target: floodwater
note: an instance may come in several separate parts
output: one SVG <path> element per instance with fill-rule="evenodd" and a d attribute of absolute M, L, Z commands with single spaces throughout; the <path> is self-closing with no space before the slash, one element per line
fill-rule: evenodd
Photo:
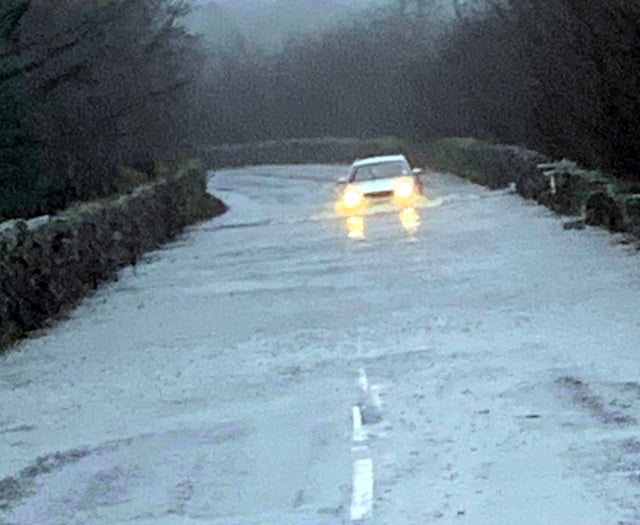
<path fill-rule="evenodd" d="M 640 522 L 640 367 L 640 268 L 637 255 L 600 230 L 564 231 L 560 217 L 509 192 L 486 190 L 449 175 L 428 173 L 423 178 L 428 197 L 415 209 L 402 212 L 380 205 L 361 217 L 343 218 L 333 215 L 332 182 L 346 171 L 343 166 L 267 166 L 218 172 L 210 180 L 210 189 L 232 207 L 228 214 L 194 227 L 97 292 L 66 319 L 0 357 L 0 523 L 7 525 L 335 524 L 360 522 L 395 525 L 433 523 L 576 525 Z M 362 428 L 356 429 L 354 407 L 362 408 Z"/>

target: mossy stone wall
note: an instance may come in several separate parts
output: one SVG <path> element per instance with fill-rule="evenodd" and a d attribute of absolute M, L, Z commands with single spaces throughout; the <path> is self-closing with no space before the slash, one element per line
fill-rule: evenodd
<path fill-rule="evenodd" d="M 0 349 L 27 332 L 43 326 L 46 321 L 76 304 L 100 283 L 114 276 L 119 268 L 134 263 L 145 252 L 173 238 L 189 224 L 224 213 L 226 205 L 206 192 L 206 173 L 199 161 L 191 161 L 166 174 L 154 182 L 137 188 L 130 193 L 99 201 L 81 204 L 54 216 L 42 217 L 28 221 L 16 220 L 0 224 Z"/>

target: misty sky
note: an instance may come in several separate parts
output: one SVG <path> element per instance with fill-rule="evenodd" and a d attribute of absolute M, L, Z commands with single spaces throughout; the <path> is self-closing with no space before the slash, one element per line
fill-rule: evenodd
<path fill-rule="evenodd" d="M 392 0 L 191 0 L 194 10 L 187 18 L 187 24 L 193 31 L 205 36 L 208 41 L 215 45 L 233 45 L 240 38 L 251 44 L 269 48 L 276 48 L 291 36 L 318 31 L 329 27 L 361 10 L 387 3 Z"/>
<path fill-rule="evenodd" d="M 379 4 L 386 0 L 313 0 L 315 4 L 332 7 L 337 9 L 354 8 L 366 7 L 372 4 Z M 214 0 L 218 5 L 229 8 L 236 8 L 240 9 L 249 8 L 254 8 L 259 9 L 267 5 L 271 5 L 280 1 L 278 0 Z M 192 0 L 192 4 L 197 5 L 211 3 L 211 0 Z"/>

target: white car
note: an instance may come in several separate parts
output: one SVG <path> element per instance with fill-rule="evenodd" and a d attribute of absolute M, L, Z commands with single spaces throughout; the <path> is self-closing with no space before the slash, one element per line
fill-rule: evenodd
<path fill-rule="evenodd" d="M 409 162 L 404 155 L 387 155 L 356 160 L 351 166 L 348 177 L 339 179 L 337 183 L 337 191 L 336 210 L 343 214 L 360 214 L 369 203 L 382 199 L 390 201 L 402 209 L 413 208 L 422 193 L 422 186 L 419 176 L 423 171 L 419 168 L 411 169 Z"/>

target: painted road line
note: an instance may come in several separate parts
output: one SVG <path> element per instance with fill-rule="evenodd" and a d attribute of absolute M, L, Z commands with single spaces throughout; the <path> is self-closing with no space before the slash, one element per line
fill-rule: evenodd
<path fill-rule="evenodd" d="M 367 440 L 368 437 L 366 432 L 363 427 L 361 408 L 357 405 L 352 408 L 353 430 L 353 441 L 356 443 L 361 443 Z"/>
<path fill-rule="evenodd" d="M 373 463 L 370 458 L 356 460 L 354 463 L 353 480 L 353 491 L 350 515 L 352 521 L 361 521 L 371 516 L 373 500 Z"/>
<path fill-rule="evenodd" d="M 359 370 L 359 376 L 358 385 L 362 393 L 365 394 L 369 391 L 369 384 L 368 379 L 366 373 L 364 369 Z"/>
<path fill-rule="evenodd" d="M 374 483 L 373 472 L 373 460 L 368 457 L 361 457 L 353 462 L 353 481 L 352 500 L 350 510 L 351 521 L 359 522 L 371 516 L 373 503 L 373 487 Z M 361 392 L 359 404 L 352 408 L 353 433 L 353 441 L 355 445 L 351 450 L 359 456 L 369 456 L 369 449 L 366 443 L 368 435 L 364 428 L 361 404 L 365 402 L 370 389 L 369 383 L 365 370 L 361 369 L 359 373 L 358 385 Z"/>

